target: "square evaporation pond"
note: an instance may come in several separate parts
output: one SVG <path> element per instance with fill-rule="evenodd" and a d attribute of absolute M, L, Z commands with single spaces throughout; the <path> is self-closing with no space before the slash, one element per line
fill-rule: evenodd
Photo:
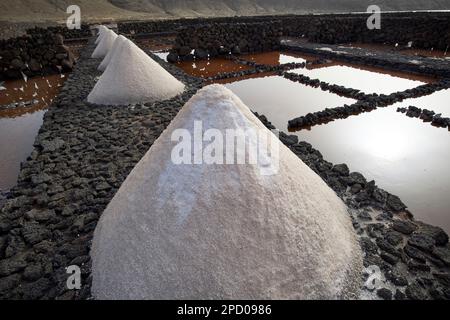
<path fill-rule="evenodd" d="M 334 163 L 346 163 L 352 171 L 359 171 L 369 180 L 375 180 L 378 186 L 393 194 L 398 195 L 417 219 L 431 224 L 440 226 L 450 232 L 450 220 L 448 216 L 448 209 L 450 205 L 450 172 L 447 161 L 450 157 L 450 136 L 448 131 L 434 127 L 417 119 L 407 117 L 397 112 L 391 106 L 341 120 L 337 120 L 324 125 L 312 127 L 310 131 L 304 130 L 296 132 L 300 141 L 306 141 L 310 143 L 322 153 L 325 159 Z"/>
<path fill-rule="evenodd" d="M 346 104 L 350 105 L 356 102 L 355 100 L 343 97 L 315 88 L 291 81 L 281 76 L 267 76 L 269 77 L 247 79 L 226 84 L 224 85 L 235 93 L 252 111 L 265 115 L 272 123 L 275 127 L 286 132 L 289 120 L 310 113 L 324 110 L 326 108 L 334 108 Z"/>
<path fill-rule="evenodd" d="M 374 72 L 352 67 L 340 65 L 310 69 L 306 68 L 292 70 L 291 72 L 304 75 L 314 79 L 318 79 L 324 82 L 359 90 L 367 94 L 375 93 L 388 95 L 395 92 L 413 88 L 424 84 L 424 82 L 416 80 L 412 80 L 383 73 Z"/>
<path fill-rule="evenodd" d="M 267 65 L 277 66 L 281 64 L 292 63 L 298 63 L 307 62 L 308 60 L 312 61 L 316 59 L 311 56 L 288 52 L 271 51 L 269 52 L 265 52 L 249 54 L 245 54 L 237 57 L 243 60 L 245 60 Z"/>
<path fill-rule="evenodd" d="M 394 108 L 402 107 L 407 108 L 410 106 L 414 106 L 423 109 L 427 109 L 433 111 L 437 114 L 442 114 L 442 117 L 450 117 L 450 89 L 438 91 L 430 95 L 412 99 L 407 99 L 401 102 L 397 103 L 392 106 Z"/>

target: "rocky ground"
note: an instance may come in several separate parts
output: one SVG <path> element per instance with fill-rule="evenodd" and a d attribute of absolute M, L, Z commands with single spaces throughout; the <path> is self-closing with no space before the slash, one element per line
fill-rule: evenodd
<path fill-rule="evenodd" d="M 202 81 L 188 76 L 177 68 L 152 55 L 155 60 L 189 86 L 182 96 L 158 103 L 126 106 L 94 106 L 87 103 L 86 98 L 99 75 L 96 68 L 100 61 L 88 58 L 93 47 L 91 43 L 83 52 L 79 61 L 54 104 L 45 115 L 44 122 L 35 143 L 35 149 L 22 167 L 17 187 L 11 190 L 6 202 L 0 197 L 0 226 L 0 299 L 90 299 L 90 245 L 94 229 L 101 214 L 127 175 L 185 103 L 202 86 Z M 359 173 L 351 172 L 345 164 L 335 165 L 323 159 L 321 153 L 306 142 L 299 142 L 296 137 L 281 134 L 280 139 L 313 170 L 318 173 L 348 205 L 355 229 L 360 236 L 366 270 L 364 280 L 363 297 L 379 297 L 383 299 L 450 299 L 450 249 L 447 236 L 442 229 L 413 220 L 400 199 L 377 187 L 374 181 L 368 181 Z M 82 290 L 70 291 L 65 288 L 67 276 L 65 268 L 70 265 L 80 265 L 82 270 Z M 274 128 L 264 116 L 258 116 L 270 128 Z M 378 279 L 373 287 L 373 279 Z"/>
<path fill-rule="evenodd" d="M 397 112 L 403 113 L 407 116 L 413 118 L 420 118 L 424 122 L 428 122 L 433 126 L 442 128 L 450 130 L 450 118 L 446 117 L 442 117 L 442 114 L 436 113 L 434 111 L 426 109 L 422 109 L 414 106 L 410 106 L 407 108 L 397 108 Z"/>

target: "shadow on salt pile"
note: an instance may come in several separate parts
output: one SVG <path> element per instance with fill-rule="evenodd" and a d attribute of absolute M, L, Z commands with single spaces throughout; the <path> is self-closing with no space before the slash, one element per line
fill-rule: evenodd
<path fill-rule="evenodd" d="M 329 299 L 358 297 L 361 284 L 362 259 L 359 245 L 345 205 L 323 181 L 273 135 L 232 92 L 220 85 L 212 85 L 202 89 L 186 104 L 168 127 L 132 171 L 104 212 L 95 231 L 92 249 L 92 293 L 96 299 Z M 227 129 L 255 130 L 259 133 L 271 136 L 271 146 L 278 149 L 280 157 L 272 157 L 270 163 L 280 169 L 271 175 L 263 175 L 260 170 L 268 163 L 244 164 L 174 164 L 173 151 L 180 141 L 172 141 L 172 135 L 184 128 L 183 141 L 195 132 L 196 122 L 201 119 L 205 134 L 213 128 L 215 144 L 210 154 L 224 161 L 227 154 L 216 150 L 226 141 L 220 141 Z M 250 135 L 245 142 L 245 158 L 249 159 L 252 149 L 258 142 Z M 191 158 L 191 152 L 182 153 L 183 157 Z"/>

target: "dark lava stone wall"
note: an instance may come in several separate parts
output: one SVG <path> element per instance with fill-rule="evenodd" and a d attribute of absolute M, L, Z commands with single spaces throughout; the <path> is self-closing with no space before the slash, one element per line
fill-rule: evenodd
<path fill-rule="evenodd" d="M 170 62 L 178 59 L 185 60 L 189 60 L 195 57 L 198 59 L 203 59 L 207 58 L 208 54 L 212 57 L 219 55 L 225 55 L 231 52 L 234 54 L 247 53 L 276 50 L 280 47 L 279 37 L 283 35 L 281 22 L 276 21 L 268 23 L 263 22 L 251 23 L 218 23 L 199 26 L 193 26 L 185 28 L 179 32 L 173 50 L 168 58 Z M 192 55 L 192 50 L 196 50 Z"/>
<path fill-rule="evenodd" d="M 174 31 L 178 32 L 175 46 L 169 59 L 173 61 L 178 59 L 188 60 L 194 57 L 189 52 L 198 49 L 195 55 L 198 59 L 206 58 L 208 54 L 215 56 L 217 51 L 223 51 L 223 54 L 234 53 L 263 51 L 276 49 L 279 36 L 305 37 L 311 42 L 331 44 L 355 42 L 386 44 L 405 46 L 411 41 L 414 48 L 443 50 L 447 50 L 450 44 L 450 13 L 384 13 L 381 17 L 381 30 L 371 30 L 367 28 L 367 21 L 369 14 L 325 15 L 279 16 L 251 18 L 247 17 L 223 18 L 218 19 L 178 20 L 176 25 L 165 24 L 156 29 L 150 24 L 145 28 L 145 23 L 139 24 L 140 28 L 136 28 L 135 32 L 167 31 Z"/>
<path fill-rule="evenodd" d="M 292 18 L 287 18 L 284 22 L 285 27 L 284 31 L 286 35 L 297 36 L 305 35 L 312 42 L 325 43 L 332 44 L 354 42 L 373 43 L 406 45 L 411 40 L 414 48 L 446 50 L 450 44 L 450 15 L 445 13 L 439 14 L 431 14 L 424 13 L 411 15 L 399 14 L 381 14 L 381 29 L 371 30 L 367 28 L 367 20 L 370 15 L 364 14 L 359 15 L 311 17 L 307 16 Z"/>
<path fill-rule="evenodd" d="M 52 74 L 57 74 L 63 72 L 71 71 L 75 62 L 74 56 L 68 47 L 64 45 L 64 39 L 62 35 L 43 29 L 44 31 L 30 35 L 4 40 L 0 40 L 0 80 L 15 79 L 20 79 L 23 77 L 22 73 L 29 77 L 36 76 L 42 76 Z"/>
<path fill-rule="evenodd" d="M 173 33 L 178 31 L 185 27 L 194 26 L 198 26 L 213 23 L 244 23 L 248 22 L 251 23 L 278 20 L 277 16 L 260 16 L 256 17 L 228 17 L 206 18 L 180 19 L 157 21 L 124 22 L 118 23 L 119 33 L 128 35 L 133 34 L 165 33 Z"/>
<path fill-rule="evenodd" d="M 27 34 L 37 36 L 46 32 L 49 31 L 53 33 L 62 35 L 65 40 L 69 40 L 82 39 L 88 38 L 92 36 L 90 28 L 90 25 L 86 24 L 82 24 L 80 29 L 72 29 L 74 30 L 69 29 L 65 26 L 52 26 L 47 28 L 43 28 L 37 27 L 27 30 Z"/>

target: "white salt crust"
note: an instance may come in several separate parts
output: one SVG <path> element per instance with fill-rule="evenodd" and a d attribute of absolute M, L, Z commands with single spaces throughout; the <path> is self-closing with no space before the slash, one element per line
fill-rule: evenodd
<path fill-rule="evenodd" d="M 280 143 L 280 165 L 278 174 L 264 177 L 256 165 L 175 165 L 171 160 L 172 149 L 178 142 L 171 142 L 172 132 L 179 128 L 188 129 L 192 134 L 194 121 L 203 120 L 203 131 L 212 128 L 221 130 L 238 128 L 268 130 L 231 91 L 220 85 L 211 85 L 200 90 L 183 108 L 129 175 L 101 217 L 94 234 L 92 249 L 92 293 L 96 299 L 327 299 L 356 298 L 359 292 L 362 266 L 361 251 L 345 205 L 324 182 L 284 145 Z"/>
<path fill-rule="evenodd" d="M 102 25 L 101 25 L 97 27 L 98 31 L 97 38 L 95 41 L 96 46 L 99 43 L 105 32 L 105 31 L 109 30 L 108 28 Z"/>
<path fill-rule="evenodd" d="M 104 58 L 112 47 L 114 42 L 117 37 L 117 35 L 114 31 L 107 29 L 109 30 L 104 31 L 104 33 L 101 38 L 93 53 L 91 57 L 94 58 Z"/>
<path fill-rule="evenodd" d="M 88 101 L 92 103 L 107 105 L 126 105 L 136 103 L 141 103 L 159 101 L 169 99 L 183 92 L 185 87 L 184 84 L 175 78 L 144 52 L 131 41 L 125 41 L 120 47 L 117 53 L 114 54 L 106 69 L 88 96 Z"/>
<path fill-rule="evenodd" d="M 111 49 L 102 61 L 98 68 L 98 70 L 103 72 L 106 68 L 114 55 L 118 53 L 121 45 L 126 41 L 130 41 L 127 38 L 121 35 L 119 35 L 114 42 L 113 46 Z"/>

